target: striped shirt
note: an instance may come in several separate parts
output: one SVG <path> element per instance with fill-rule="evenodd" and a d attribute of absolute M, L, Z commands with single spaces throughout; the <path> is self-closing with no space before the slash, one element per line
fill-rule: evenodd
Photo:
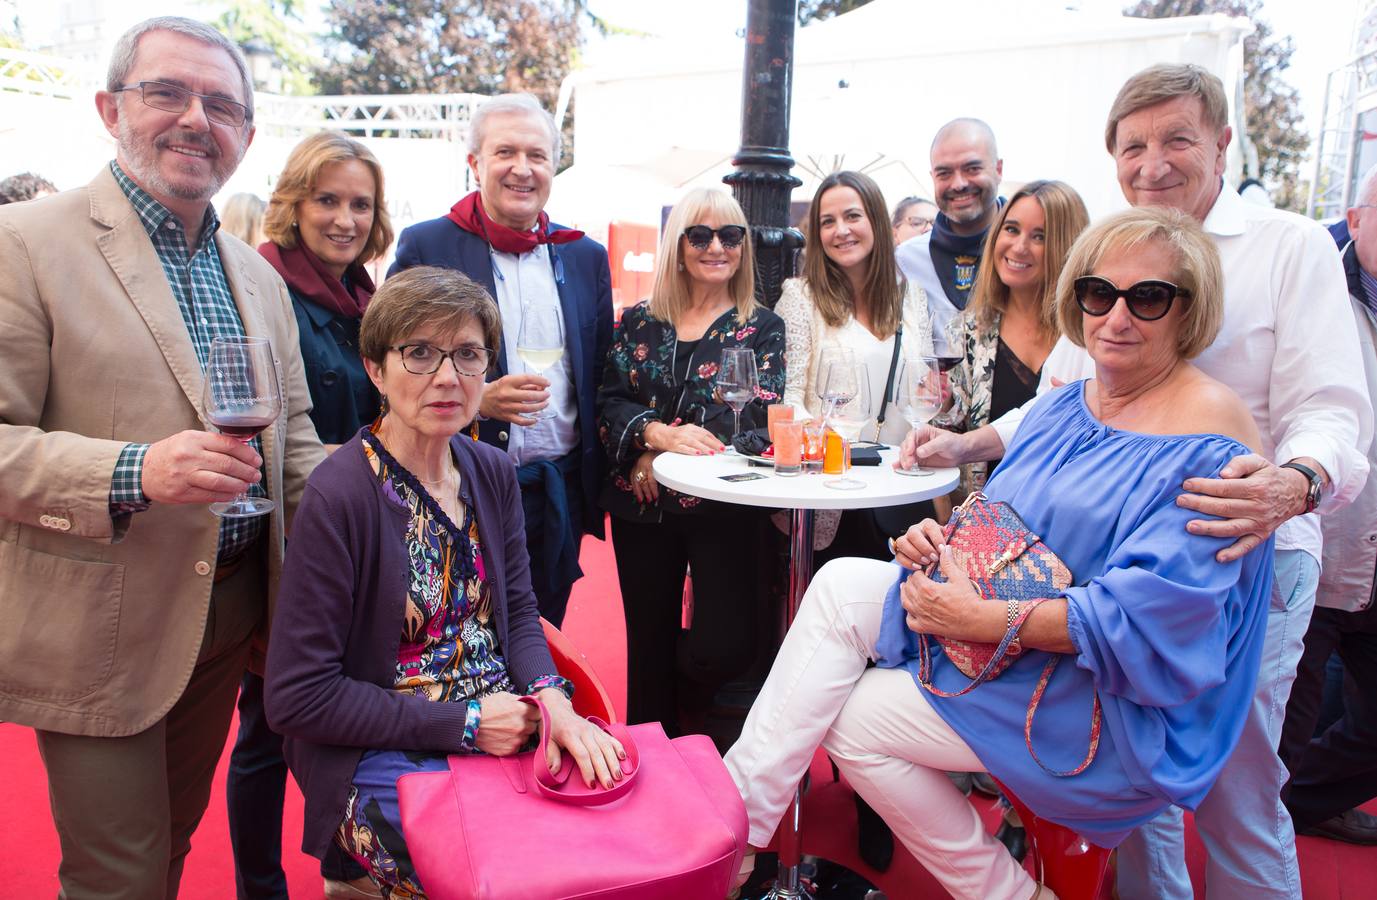
<path fill-rule="evenodd" d="M 112 160 L 111 171 L 133 207 L 150 238 L 177 303 L 203 372 L 215 337 L 245 336 L 244 329 L 213 238 L 220 224 L 213 208 L 208 205 L 197 245 L 189 253 L 182 223 L 174 214 L 135 183 Z M 150 503 L 141 488 L 143 461 L 150 445 L 145 443 L 129 443 L 121 450 L 113 474 L 110 495 L 111 516 L 125 515 L 147 509 Z M 254 543 L 267 521 L 262 516 L 221 519 L 218 558 L 222 562 L 234 558 Z M 250 495 L 267 496 L 261 482 L 250 487 Z M 249 445 L 261 455 L 261 440 L 256 436 Z"/>

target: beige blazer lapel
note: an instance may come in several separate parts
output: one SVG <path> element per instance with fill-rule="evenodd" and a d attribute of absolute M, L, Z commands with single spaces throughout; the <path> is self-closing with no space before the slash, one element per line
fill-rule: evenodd
<path fill-rule="evenodd" d="M 155 251 L 141 220 L 109 170 L 105 170 L 91 183 L 91 218 L 110 229 L 97 237 L 98 247 L 157 342 L 172 373 L 198 414 L 201 410 L 202 370 L 184 320 Z"/>

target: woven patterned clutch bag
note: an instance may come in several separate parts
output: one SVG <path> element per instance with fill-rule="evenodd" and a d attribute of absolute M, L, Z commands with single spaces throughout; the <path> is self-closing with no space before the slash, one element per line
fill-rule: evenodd
<path fill-rule="evenodd" d="M 1073 582 L 1069 568 L 1030 530 L 1008 503 L 988 500 L 983 493 L 975 492 L 954 510 L 943 534 L 946 542 L 984 600 L 1005 604 L 1010 600 L 1026 602 L 1021 620 L 1041 601 L 1054 597 Z M 974 682 L 959 694 L 1003 673 L 1021 651 L 1014 628 L 999 644 L 976 642 L 933 636 L 956 667 Z M 930 689 L 930 664 L 925 635 L 919 635 L 921 678 Z M 933 581 L 946 581 L 937 564 L 926 573 Z"/>

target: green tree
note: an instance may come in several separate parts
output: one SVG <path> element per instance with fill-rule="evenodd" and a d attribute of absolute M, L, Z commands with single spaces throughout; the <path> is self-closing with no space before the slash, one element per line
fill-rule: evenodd
<path fill-rule="evenodd" d="M 1303 212 L 1305 201 L 1300 184 L 1300 167 L 1311 140 L 1303 129 L 1298 91 L 1284 80 L 1283 74 L 1290 64 L 1295 44 L 1290 36 L 1275 38 L 1270 24 L 1261 18 L 1263 0 L 1141 0 L 1124 11 L 1127 15 L 1146 18 L 1162 18 L 1220 13 L 1251 19 L 1255 31 L 1244 40 L 1245 75 L 1244 92 L 1246 130 L 1258 156 L 1258 171 L 1246 171 L 1247 175 L 1261 180 L 1271 188 L 1274 202 L 1282 208 Z"/>
<path fill-rule="evenodd" d="M 256 38 L 266 43 L 281 61 L 283 76 L 283 93 L 301 95 L 314 93 L 313 78 L 318 55 L 314 48 L 314 38 L 305 29 L 300 17 L 304 0 L 201 0 L 206 4 L 213 3 L 225 11 L 212 23 L 232 40 L 241 45 Z"/>
<path fill-rule="evenodd" d="M 812 21 L 823 20 L 851 11 L 867 4 L 871 0 L 800 0 L 798 7 L 798 21 L 800 25 L 805 25 Z"/>
<path fill-rule="evenodd" d="M 325 93 L 366 93 L 531 92 L 552 108 L 558 96 L 559 85 L 570 68 L 581 43 L 577 4 L 548 0 L 339 0 L 327 10 L 331 53 L 320 73 L 320 86 Z"/>

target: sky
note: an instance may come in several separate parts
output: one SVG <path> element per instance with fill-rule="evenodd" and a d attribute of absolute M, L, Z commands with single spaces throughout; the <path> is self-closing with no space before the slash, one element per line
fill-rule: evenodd
<path fill-rule="evenodd" d="M 1306 129 L 1315 134 L 1320 124 L 1327 73 L 1350 55 L 1355 16 L 1361 0 L 1263 0 L 1263 16 L 1271 23 L 1274 35 L 1294 37 L 1296 50 L 1286 78 L 1300 91 Z M 682 40 L 731 38 L 745 26 L 747 0 L 693 0 L 689 2 L 661 2 L 657 0 L 588 0 L 590 9 L 615 26 Z M 188 4 L 174 4 L 164 0 L 105 0 L 131 21 L 175 9 L 213 18 L 218 4 L 213 0 L 195 0 Z M 36 40 L 53 27 L 60 3 L 53 0 L 18 0 L 19 11 L 29 37 Z M 583 57 L 589 65 L 607 63 L 618 42 L 603 40 L 590 30 Z M 1122 0 L 1067 0 L 1068 5 L 1117 11 L 1127 4 Z M 318 4 L 308 11 L 308 24 L 318 26 L 322 21 Z M 963 40 L 971 35 L 970 22 L 961 21 Z M 913 2 L 949 2 L 957 8 L 961 0 L 909 0 Z"/>

